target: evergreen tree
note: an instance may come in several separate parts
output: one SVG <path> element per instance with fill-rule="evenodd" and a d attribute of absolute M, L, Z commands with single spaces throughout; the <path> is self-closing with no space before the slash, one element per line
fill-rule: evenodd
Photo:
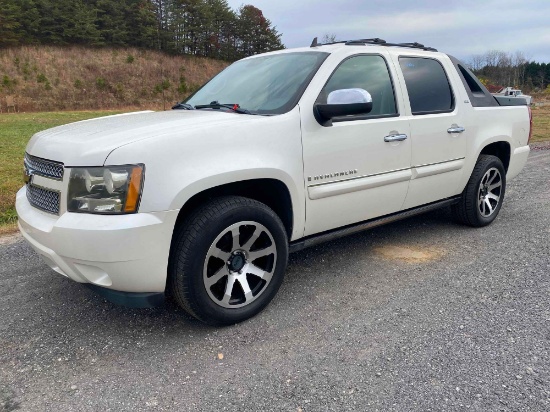
<path fill-rule="evenodd" d="M 227 45 L 231 40 L 232 29 L 234 26 L 236 18 L 235 14 L 228 5 L 226 0 L 206 0 L 206 4 L 209 11 L 209 20 L 206 34 L 207 40 L 205 43 L 204 55 L 220 59 L 228 59 L 229 55 L 227 53 Z"/>
<path fill-rule="evenodd" d="M 174 0 L 150 0 L 156 17 L 156 48 L 162 50 L 167 50 L 170 39 L 170 35 L 168 27 L 169 25 L 169 17 L 168 19 L 169 12 L 169 8 L 172 4 Z"/>
<path fill-rule="evenodd" d="M 14 0 L 0 0 L 0 46 L 8 46 L 17 44 L 22 36 L 21 29 L 21 9 Z"/>
<path fill-rule="evenodd" d="M 19 20 L 21 27 L 21 37 L 20 42 L 29 44 L 39 43 L 40 29 L 40 22 L 41 16 L 35 0 L 20 0 L 19 5 L 21 12 L 21 16 Z"/>
<path fill-rule="evenodd" d="M 40 28 L 37 37 L 39 42 L 43 44 L 67 44 L 67 42 L 63 35 L 66 28 L 66 23 L 72 16 L 62 14 L 59 6 L 68 4 L 65 2 L 58 2 L 54 0 L 36 0 L 36 5 L 40 15 L 39 24 Z"/>
<path fill-rule="evenodd" d="M 284 48 L 280 40 L 281 36 L 272 25 L 270 21 L 264 17 L 261 10 L 251 5 L 245 5 L 240 8 L 238 17 L 237 28 L 238 43 L 237 48 L 238 57 L 245 57 L 251 55 Z"/>
<path fill-rule="evenodd" d="M 157 22 L 154 10 L 153 4 L 147 0 L 129 0 L 128 5 L 128 26 L 129 44 L 137 47 L 148 48 L 154 48 L 156 43 Z"/>
<path fill-rule="evenodd" d="M 128 10 L 126 1 L 122 0 L 117 1 L 107 0 L 95 0 L 96 25 L 101 35 L 103 42 L 106 44 L 121 46 L 128 45 L 129 41 L 129 36 L 126 15 Z"/>
<path fill-rule="evenodd" d="M 63 36 L 64 41 L 71 44 L 90 45 L 100 45 L 106 43 L 99 28 L 96 23 L 96 11 L 90 7 L 86 7 L 82 0 L 77 0 L 69 3 L 63 3 L 60 7 L 61 16 L 60 20 L 64 23 Z M 67 16 L 73 16 L 69 19 Z"/>

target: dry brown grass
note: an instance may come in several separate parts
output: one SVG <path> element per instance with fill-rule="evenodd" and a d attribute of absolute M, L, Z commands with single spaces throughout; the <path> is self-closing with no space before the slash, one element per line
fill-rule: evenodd
<path fill-rule="evenodd" d="M 8 235 L 12 235 L 16 233 L 17 233 L 18 229 L 17 223 L 6 223 L 8 224 L 4 224 L 0 225 L 0 245 L 12 243 L 9 241 L 13 238 L 12 237 L 8 237 Z"/>
<path fill-rule="evenodd" d="M 88 110 L 140 108 L 163 109 L 162 83 L 167 88 L 164 92 L 167 107 L 187 96 L 224 68 L 229 63 L 210 59 L 185 56 L 171 56 L 159 52 L 136 49 L 101 49 L 74 47 L 27 46 L 0 50 L 0 97 L 5 110 L 5 95 L 15 95 L 21 111 Z M 181 88 L 183 79 L 186 87 Z"/>
<path fill-rule="evenodd" d="M 539 142 L 546 141 L 550 140 L 550 102 L 548 105 L 536 107 L 532 107 L 533 123 L 533 130 L 532 135 L 531 142 Z"/>
<path fill-rule="evenodd" d="M 533 100 L 533 102 L 538 103 L 550 103 L 550 94 L 549 94 L 545 92 L 535 92 L 531 93 L 525 93 L 532 96 Z"/>

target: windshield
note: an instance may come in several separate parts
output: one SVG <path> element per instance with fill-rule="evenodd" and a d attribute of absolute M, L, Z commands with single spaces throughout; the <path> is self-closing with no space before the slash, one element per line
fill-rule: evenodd
<path fill-rule="evenodd" d="M 329 54 L 322 52 L 297 52 L 295 53 L 285 53 L 256 57 L 235 62 L 216 76 L 184 102 L 193 106 L 206 105 L 216 101 L 222 104 L 237 104 L 242 108 L 256 114 L 280 114 L 285 113 L 294 107 L 317 70 Z"/>

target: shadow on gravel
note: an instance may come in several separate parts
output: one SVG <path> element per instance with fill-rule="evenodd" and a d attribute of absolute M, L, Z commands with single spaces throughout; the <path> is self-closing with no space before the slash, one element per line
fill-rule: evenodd
<path fill-rule="evenodd" d="M 346 253 L 351 250 L 358 251 L 371 250 L 384 244 L 393 243 L 399 244 L 406 243 L 431 243 L 434 234 L 438 231 L 451 231 L 472 230 L 454 222 L 449 208 L 445 208 L 382 226 L 312 247 L 290 255 L 289 263 L 291 268 L 295 265 L 300 266 L 306 266 L 326 255 Z"/>

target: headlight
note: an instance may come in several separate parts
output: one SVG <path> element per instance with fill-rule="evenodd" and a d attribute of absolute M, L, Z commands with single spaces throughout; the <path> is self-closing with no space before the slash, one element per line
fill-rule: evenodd
<path fill-rule="evenodd" d="M 69 212 L 76 212 L 110 214 L 136 213 L 138 208 L 144 177 L 144 165 L 127 165 L 121 166 L 78 168 L 71 169 L 67 202 L 67 208 Z"/>

